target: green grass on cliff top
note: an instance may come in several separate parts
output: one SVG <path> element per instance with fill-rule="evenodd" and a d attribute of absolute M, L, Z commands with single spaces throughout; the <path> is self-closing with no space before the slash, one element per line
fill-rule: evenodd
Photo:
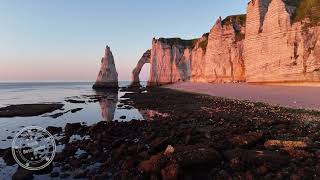
<path fill-rule="evenodd" d="M 169 45 L 171 46 L 175 46 L 179 45 L 184 47 L 188 47 L 193 49 L 195 47 L 199 40 L 199 38 L 196 39 L 186 40 L 179 38 L 159 38 L 158 41 Z M 246 14 L 241 14 L 239 15 L 234 15 L 226 17 L 222 22 L 223 25 L 232 25 L 237 24 L 241 26 L 245 26 L 246 22 Z M 207 38 L 205 39 L 207 40 L 201 41 L 198 46 L 204 50 L 206 50 L 208 43 L 208 39 L 209 33 L 206 33 L 202 35 Z M 237 40 L 241 40 L 244 39 L 244 34 L 241 34 L 241 32 L 237 32 L 236 34 L 236 38 Z"/>
<path fill-rule="evenodd" d="M 180 45 L 184 47 L 188 47 L 193 48 L 197 42 L 199 40 L 197 39 L 186 40 L 179 38 L 159 38 L 159 41 L 163 43 L 167 44 L 171 46 Z"/>
<path fill-rule="evenodd" d="M 320 0 L 284 0 L 287 5 L 294 6 L 297 8 L 294 13 L 292 17 L 293 22 L 298 22 L 303 20 L 307 18 L 309 19 L 312 25 L 316 25 L 319 24 L 320 20 Z"/>
<path fill-rule="evenodd" d="M 172 46 L 180 45 L 184 47 L 188 47 L 193 49 L 196 45 L 196 44 L 199 40 L 199 38 L 196 39 L 186 40 L 179 38 L 159 38 L 160 43 L 161 42 L 169 45 Z M 206 48 L 207 44 L 207 42 L 202 42 L 201 44 L 200 42 L 200 47 L 204 49 Z M 204 33 L 206 34 L 202 35 L 208 37 L 209 35 L 209 33 Z"/>
<path fill-rule="evenodd" d="M 234 15 L 228 16 L 222 21 L 222 25 L 225 25 L 238 24 L 242 26 L 245 26 L 246 24 L 246 14 L 241 14 L 239 15 Z"/>

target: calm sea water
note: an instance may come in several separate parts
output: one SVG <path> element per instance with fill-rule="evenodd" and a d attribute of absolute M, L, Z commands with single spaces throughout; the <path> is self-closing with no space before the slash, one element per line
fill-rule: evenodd
<path fill-rule="evenodd" d="M 0 148 L 6 148 L 11 146 L 12 140 L 8 139 L 9 136 L 14 137 L 17 132 L 24 127 L 33 125 L 46 128 L 48 126 L 64 127 L 66 123 L 84 122 L 90 125 L 102 121 L 120 120 L 121 115 L 127 117 L 121 121 L 129 121 L 133 119 L 143 119 L 143 118 L 139 111 L 133 107 L 132 109 L 124 109 L 118 108 L 119 100 L 126 92 L 108 93 L 108 98 L 107 98 L 95 103 L 75 104 L 65 102 L 66 97 L 70 97 L 86 95 L 94 95 L 97 93 L 91 88 L 93 83 L 0 83 L 0 107 L 15 104 L 20 104 L 48 102 L 61 102 L 65 104 L 64 109 L 67 110 L 78 108 L 84 108 L 81 111 L 74 113 L 69 112 L 60 117 L 53 119 L 54 118 L 40 116 L 30 117 L 0 118 Z M 129 85 L 129 82 L 119 82 L 121 87 Z M 52 113 L 62 112 L 59 110 Z"/>

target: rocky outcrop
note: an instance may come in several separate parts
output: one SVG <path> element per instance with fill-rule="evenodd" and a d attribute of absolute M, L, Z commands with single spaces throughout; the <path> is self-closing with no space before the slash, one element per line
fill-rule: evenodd
<path fill-rule="evenodd" d="M 244 46 L 244 52 L 247 82 L 294 82 L 298 83 L 303 82 L 320 82 L 320 27 L 311 25 L 310 20 L 306 19 L 295 22 L 294 18 L 298 13 L 299 3 L 304 3 L 304 1 L 293 1 L 273 0 L 255 0 L 248 3 L 248 12 L 247 31 Z"/>
<path fill-rule="evenodd" d="M 244 64 L 242 56 L 243 48 L 243 42 L 245 30 L 245 15 L 239 15 L 237 16 L 230 16 L 223 20 L 222 22 L 220 17 L 217 22 L 209 33 L 204 34 L 201 38 L 190 40 L 183 40 L 179 38 L 174 38 L 168 39 L 162 38 L 153 40 L 152 45 L 150 62 L 151 66 L 149 85 L 159 85 L 186 81 L 201 82 L 236 82 L 245 80 L 244 69 Z"/>
<path fill-rule="evenodd" d="M 154 86 L 173 83 L 199 79 L 203 77 L 204 68 L 203 64 L 204 60 L 205 50 L 208 40 L 208 34 L 204 34 L 202 38 L 198 39 L 188 40 L 183 40 L 179 38 L 172 38 L 168 39 L 164 38 L 157 39 L 153 39 L 152 44 L 152 49 L 144 53 L 142 57 L 138 62 L 136 67 L 132 73 L 132 81 L 131 86 L 138 87 L 140 86 L 139 79 L 139 75 L 142 68 L 144 64 L 149 63 L 151 64 L 150 68 L 150 75 L 148 83 L 149 86 Z M 192 61 L 192 59 L 197 59 L 196 61 Z M 201 61 L 197 60 L 199 59 L 204 59 Z"/>
<path fill-rule="evenodd" d="M 162 38 L 153 40 L 150 56 L 151 69 L 150 72 L 149 85 L 160 85 L 185 81 L 219 83 L 234 82 L 265 83 L 283 83 L 320 82 L 320 1 L 310 0 L 251 0 L 248 4 L 247 15 L 241 15 L 229 16 L 223 20 L 219 18 L 209 33 L 204 35 L 200 39 L 184 40 L 177 38 L 166 39 Z M 133 82 L 138 82 L 137 75 L 134 75 Z M 139 65 L 138 70 L 133 72 L 138 74 L 139 70 Z"/>
<path fill-rule="evenodd" d="M 206 58 L 205 60 L 207 48 L 208 42 L 209 33 L 205 33 L 199 40 L 198 39 L 192 51 L 191 64 L 191 79 L 189 79 L 193 82 L 206 82 L 205 75 L 205 68 Z"/>
<path fill-rule="evenodd" d="M 190 80 L 191 64 L 191 59 L 192 49 L 196 40 L 183 40 L 179 38 L 175 38 L 169 39 L 162 38 L 158 39 L 153 39 L 152 43 L 151 56 L 150 62 L 151 62 L 150 78 L 148 84 L 152 86 L 155 85 L 161 85 Z"/>
<path fill-rule="evenodd" d="M 116 70 L 113 54 L 112 53 L 109 46 L 106 46 L 105 53 L 105 54 L 101 61 L 101 67 L 96 81 L 94 85 L 93 86 L 94 89 L 114 88 L 118 88 L 118 74 Z"/>
<path fill-rule="evenodd" d="M 205 57 L 205 78 L 206 82 L 214 82 L 218 83 L 231 82 L 237 82 L 245 80 L 245 73 L 244 62 L 242 54 L 243 50 L 243 42 L 245 35 L 245 27 L 246 15 L 238 15 L 236 16 L 230 16 L 223 20 L 223 21 L 219 18 L 210 32 L 209 36 L 207 49 Z"/>
<path fill-rule="evenodd" d="M 139 61 L 138 62 L 132 73 L 132 81 L 130 86 L 133 87 L 139 87 L 141 86 L 140 81 L 139 75 L 143 66 L 147 63 L 150 63 L 151 50 L 147 50 L 143 55 Z"/>

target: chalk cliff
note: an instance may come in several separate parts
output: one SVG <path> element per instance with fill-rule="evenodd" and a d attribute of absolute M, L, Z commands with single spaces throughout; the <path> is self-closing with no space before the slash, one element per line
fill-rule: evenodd
<path fill-rule="evenodd" d="M 243 42 L 245 30 L 245 15 L 238 15 L 236 16 L 230 16 L 222 21 L 220 17 L 210 32 L 205 34 L 200 39 L 185 40 L 178 38 L 167 38 L 153 39 L 152 44 L 152 48 L 150 54 L 150 60 L 144 55 L 142 56 L 133 72 L 132 84 L 137 86 L 139 79 L 139 74 L 143 64 L 147 63 L 151 64 L 150 76 L 148 85 L 160 85 L 186 81 L 201 82 L 236 82 L 245 80 L 244 69 L 244 64 L 242 56 L 243 48 Z"/>
<path fill-rule="evenodd" d="M 105 54 L 101 61 L 101 67 L 96 81 L 94 85 L 93 86 L 94 89 L 114 88 L 118 88 L 118 74 L 116 70 L 113 54 L 112 53 L 109 46 L 106 46 L 105 53 Z"/>
<path fill-rule="evenodd" d="M 255 0 L 248 3 L 247 20 L 247 31 L 244 46 L 244 56 L 247 82 L 320 82 L 320 26 L 315 25 L 312 19 L 303 18 L 299 21 L 295 21 L 295 17 L 300 13 L 300 7 L 306 0 L 297 1 L 269 0 Z M 318 14 L 314 13 L 311 18 L 316 18 Z"/>
<path fill-rule="evenodd" d="M 201 38 L 197 40 L 194 47 L 193 47 L 191 59 L 191 75 L 190 80 L 193 82 L 206 82 L 205 75 L 205 67 L 206 59 L 205 59 L 207 48 L 208 43 L 209 33 L 205 33 Z"/>
<path fill-rule="evenodd" d="M 177 38 L 164 39 L 166 38 L 153 39 L 150 54 L 150 58 L 142 58 L 133 74 L 133 81 L 135 85 L 139 81 L 138 77 L 141 67 L 144 63 L 151 63 L 149 85 L 159 85 L 184 81 L 217 83 L 238 82 L 261 83 L 278 82 L 282 83 L 293 82 L 297 83 L 304 82 L 320 83 L 320 0 L 253 0 L 248 3 L 247 14 L 239 15 L 229 16 L 223 20 L 219 18 L 209 33 L 205 34 L 200 39 L 184 40 Z"/>
<path fill-rule="evenodd" d="M 150 62 L 151 66 L 150 74 L 149 85 L 159 85 L 173 83 L 182 81 L 186 81 L 190 79 L 191 65 L 191 57 L 193 45 L 195 40 L 183 40 L 179 38 L 173 38 L 169 39 L 161 38 L 159 39 L 153 39 L 152 43 L 151 56 Z"/>
<path fill-rule="evenodd" d="M 245 29 L 246 15 L 238 15 L 234 16 L 230 16 L 222 21 L 220 17 L 211 30 L 209 34 L 208 44 L 206 53 L 205 58 L 205 78 L 206 82 L 213 82 L 217 83 L 230 82 L 237 82 L 245 80 L 245 71 L 244 62 L 242 54 L 243 50 L 243 42 L 245 35 Z"/>

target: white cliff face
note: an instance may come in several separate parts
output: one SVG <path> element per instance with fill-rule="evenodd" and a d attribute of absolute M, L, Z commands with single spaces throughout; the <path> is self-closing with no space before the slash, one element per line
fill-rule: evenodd
<path fill-rule="evenodd" d="M 320 42 L 319 33 L 320 27 L 306 27 L 306 22 L 291 22 L 291 15 L 293 7 L 288 6 L 281 0 L 273 0 L 269 3 L 265 3 L 269 0 L 260 0 L 255 2 L 253 1 L 248 4 L 248 13 L 247 32 L 244 46 L 244 52 L 246 72 L 246 78 L 248 82 L 320 82 Z M 250 19 L 257 19 L 263 15 L 256 12 L 261 12 L 259 4 L 268 4 L 262 8 L 266 13 L 262 21 L 253 21 L 249 22 Z M 259 31 L 256 30 L 259 25 L 261 27 Z"/>
<path fill-rule="evenodd" d="M 320 2 L 314 1 L 316 9 L 313 6 L 307 16 L 309 20 L 304 17 L 295 16 L 298 3 L 303 1 L 279 0 L 251 0 L 248 4 L 247 15 L 242 15 L 230 16 L 223 20 L 219 19 L 209 33 L 198 39 L 192 40 L 182 40 L 178 38 L 166 39 L 153 39 L 150 57 L 151 68 L 150 72 L 149 85 L 159 85 L 184 81 L 217 83 L 234 82 L 273 82 L 278 82 L 282 83 L 293 82 L 297 83 L 302 82 L 320 82 L 320 24 L 316 21 L 320 21 L 320 15 L 318 9 L 320 9 Z M 138 82 L 138 75 L 134 75 L 133 82 Z M 144 64 L 139 62 L 136 72 L 140 72 L 139 64 Z M 297 17 L 301 19 L 291 20 Z"/>
<path fill-rule="evenodd" d="M 224 23 L 219 19 L 209 34 L 204 34 L 201 38 L 192 40 L 183 40 L 175 38 L 171 39 L 165 39 L 153 40 L 151 54 L 151 71 L 149 85 L 157 85 L 173 83 L 185 81 L 202 82 L 236 82 L 245 80 L 245 75 L 244 64 L 242 55 L 243 49 L 243 41 L 245 30 L 244 25 L 245 19 L 245 15 L 236 16 L 228 17 Z M 243 21 L 241 25 L 240 21 Z"/>
<path fill-rule="evenodd" d="M 262 28 L 263 22 L 266 14 L 268 10 L 268 7 L 271 1 L 272 0 L 252 0 L 252 1 L 248 3 L 247 12 L 251 11 L 249 16 L 247 13 L 247 17 L 246 26 L 251 28 L 246 28 L 246 36 L 249 36 L 254 35 L 260 32 Z"/>
<path fill-rule="evenodd" d="M 151 61 L 151 67 L 150 74 L 149 85 L 157 85 L 168 84 L 182 81 L 186 81 L 190 79 L 191 69 L 190 65 L 191 61 L 191 50 L 192 52 L 191 43 L 193 42 L 186 41 L 179 39 L 160 39 L 158 40 L 154 39 L 152 43 L 151 56 L 150 63 Z"/>
<path fill-rule="evenodd" d="M 105 54 L 101 61 L 101 67 L 96 81 L 93 87 L 94 89 L 107 88 L 118 88 L 118 74 L 116 70 L 114 59 L 113 55 L 110 49 L 110 47 L 106 46 L 105 53 Z"/>
<path fill-rule="evenodd" d="M 245 77 L 244 62 L 242 54 L 243 50 L 244 28 L 243 24 L 240 24 L 245 22 L 245 15 L 241 15 L 237 16 L 232 16 L 228 17 L 222 22 L 220 17 L 210 32 L 209 37 L 207 49 L 205 57 L 205 71 L 204 73 L 206 82 L 213 82 L 217 83 L 230 82 L 235 82 L 244 81 Z"/>
<path fill-rule="evenodd" d="M 153 40 L 150 56 L 150 60 L 144 56 L 140 60 L 137 66 L 133 72 L 132 84 L 137 86 L 139 79 L 139 74 L 141 69 L 144 64 L 150 61 L 151 66 L 149 82 L 149 85 L 160 85 L 186 81 L 201 82 L 236 82 L 244 80 L 244 63 L 242 58 L 244 26 L 241 24 L 234 22 L 234 18 L 242 18 L 245 22 L 245 15 L 229 17 L 223 25 L 220 19 L 213 28 L 210 33 L 204 34 L 200 39 L 184 40 L 177 38 L 166 39 L 162 38 Z"/>
<path fill-rule="evenodd" d="M 205 57 L 207 49 L 208 39 L 209 33 L 206 33 L 198 40 L 195 46 L 192 51 L 191 66 L 191 79 L 189 79 L 193 82 L 207 82 L 205 78 Z"/>
<path fill-rule="evenodd" d="M 132 81 L 130 86 L 133 87 L 139 87 L 141 86 L 140 81 L 139 75 L 141 71 L 143 66 L 145 65 L 143 64 L 150 63 L 151 50 L 147 50 L 143 55 L 141 58 L 138 62 L 135 68 L 132 73 Z"/>

